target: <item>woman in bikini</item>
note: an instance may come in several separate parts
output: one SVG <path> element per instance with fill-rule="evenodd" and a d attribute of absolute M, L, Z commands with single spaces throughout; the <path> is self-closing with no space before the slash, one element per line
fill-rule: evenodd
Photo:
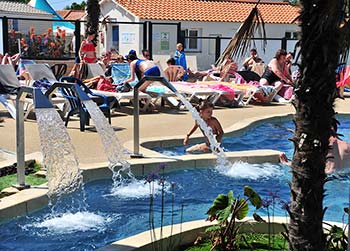
<path fill-rule="evenodd" d="M 135 79 L 135 73 L 139 81 L 140 80 L 145 76 L 155 76 L 159 77 L 161 74 L 159 67 L 152 61 L 150 60 L 138 59 L 136 55 L 132 53 L 128 53 L 127 60 L 130 66 L 130 71 L 131 77 L 123 82 L 125 83 L 123 84 L 129 84 L 129 83 L 134 81 Z M 152 81 L 146 81 L 143 85 L 139 87 L 139 91 L 145 91 L 148 85 L 152 83 Z"/>
<path fill-rule="evenodd" d="M 220 123 L 216 118 L 212 116 L 213 112 L 214 105 L 208 101 L 202 101 L 197 108 L 202 119 L 207 123 L 208 127 L 212 128 L 213 135 L 216 135 L 216 139 L 218 143 L 221 143 L 223 134 L 224 133 L 222 127 Z M 205 135 L 203 131 L 202 131 L 205 137 L 205 143 L 198 144 L 193 146 L 186 149 L 186 152 L 210 152 L 210 145 L 209 141 Z M 199 126 L 196 122 L 190 131 L 186 136 L 183 142 L 184 145 L 188 145 L 188 141 L 190 136 L 198 129 Z"/>
<path fill-rule="evenodd" d="M 96 35 L 95 32 L 91 31 L 88 31 L 87 33 L 87 37 L 82 43 L 79 52 L 80 61 L 86 63 L 96 63 L 97 61 L 96 53 L 95 48 L 96 44 L 92 41 L 94 40 Z"/>

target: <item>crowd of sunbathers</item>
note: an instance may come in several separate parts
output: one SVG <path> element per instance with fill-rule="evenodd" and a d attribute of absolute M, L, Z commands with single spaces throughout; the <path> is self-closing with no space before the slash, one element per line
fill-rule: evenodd
<path fill-rule="evenodd" d="M 241 70 L 229 55 L 221 64 L 216 66 L 212 65 L 211 68 L 205 71 L 193 71 L 187 67 L 186 57 L 183 46 L 180 42 L 177 46 L 174 56 L 167 60 L 168 67 L 176 66 L 180 66 L 176 72 L 177 75 L 171 80 L 180 81 L 201 81 L 231 82 L 237 84 L 247 84 L 255 86 L 261 90 L 255 97 L 258 102 L 269 102 L 273 98 L 279 102 L 284 102 L 292 98 L 293 88 L 293 83 L 297 79 L 292 77 L 291 69 L 293 57 L 293 53 L 288 53 L 283 49 L 277 50 L 274 58 L 266 65 L 258 55 L 256 49 L 250 49 L 250 55 L 243 61 Z M 136 51 L 131 49 L 126 56 L 121 55 L 115 50 L 108 51 L 102 54 L 101 58 L 96 57 L 95 47 L 92 41 L 95 35 L 91 32 L 82 43 L 77 61 L 83 63 L 99 63 L 105 72 L 104 76 L 98 76 L 87 81 L 88 85 L 101 90 L 117 92 L 131 91 L 130 83 L 134 81 L 136 77 L 139 81 L 145 76 L 161 76 L 161 70 L 157 64 L 151 59 L 151 53 L 147 50 L 142 50 L 142 59 L 138 58 Z M 350 148 L 349 144 L 331 136 L 330 140 L 332 160 L 327 162 L 326 172 L 331 173 L 336 169 L 343 166 L 344 162 L 349 160 L 350 153 Z M 220 144 L 223 135 L 223 131 L 220 123 L 212 114 L 214 106 L 207 101 L 202 101 L 198 106 L 198 112 L 202 118 L 212 130 L 216 139 Z M 130 77 L 117 86 L 112 84 L 112 65 L 115 63 L 128 63 L 130 68 Z M 20 62 L 20 54 L 10 56 L 7 52 L 4 56 L 0 54 L 0 63 L 13 65 L 15 70 Z M 188 152 L 206 152 L 210 151 L 210 145 L 208 140 L 204 134 L 206 139 L 205 143 L 195 145 L 187 149 Z M 190 136 L 195 132 L 198 127 L 196 122 L 185 138 L 183 144 L 187 145 Z M 281 162 L 291 165 L 284 153 L 280 157 Z M 151 81 L 146 81 L 144 85 L 140 87 L 139 91 L 145 91 Z M 69 75 L 75 75 L 79 64 L 76 64 Z M 4 122 L 4 119 L 0 117 L 0 123 Z M 100 81 L 102 77 L 104 81 Z"/>

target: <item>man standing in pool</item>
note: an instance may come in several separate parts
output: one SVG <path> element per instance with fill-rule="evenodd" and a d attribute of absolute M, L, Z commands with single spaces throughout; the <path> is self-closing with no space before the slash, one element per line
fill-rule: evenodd
<path fill-rule="evenodd" d="M 224 133 L 222 127 L 220 123 L 216 118 L 212 116 L 214 105 L 208 101 L 202 101 L 197 107 L 197 109 L 201 117 L 212 130 L 214 136 L 215 135 L 216 135 L 216 139 L 218 143 L 221 143 L 223 134 Z M 210 144 L 208 139 L 205 135 L 203 131 L 202 131 L 205 137 L 205 143 L 198 144 L 190 147 L 186 149 L 186 152 L 210 152 Z M 184 145 L 188 145 L 188 141 L 190 136 L 198 129 L 199 126 L 196 121 L 194 125 L 188 134 L 186 136 L 183 142 Z"/>
<path fill-rule="evenodd" d="M 350 144 L 332 135 L 329 139 L 329 149 L 327 157 L 326 165 L 325 170 L 326 174 L 330 174 L 334 172 L 339 169 L 350 167 Z M 287 165 L 291 166 L 291 163 L 286 156 L 285 153 L 281 153 L 280 156 L 280 162 Z"/>

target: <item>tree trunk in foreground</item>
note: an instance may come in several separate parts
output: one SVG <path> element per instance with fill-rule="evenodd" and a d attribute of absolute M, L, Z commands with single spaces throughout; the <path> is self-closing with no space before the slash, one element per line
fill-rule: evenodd
<path fill-rule="evenodd" d="M 300 18 L 302 35 L 301 40 L 301 69 L 302 77 L 299 81 L 295 91 L 296 99 L 293 104 L 296 109 L 295 120 L 296 131 L 293 139 L 295 150 L 292 165 L 292 172 L 290 216 L 289 234 L 290 250 L 310 250 L 321 251 L 325 250 L 325 238 L 322 227 L 323 215 L 323 204 L 325 176 L 325 165 L 329 138 L 332 133 L 331 129 L 336 123 L 333 105 L 336 97 L 336 90 L 335 71 L 338 64 L 341 45 L 339 31 L 339 26 L 344 0 L 319 0 L 309 1 L 305 0 L 300 2 L 302 7 Z"/>
<path fill-rule="evenodd" d="M 99 1 L 97 0 L 87 0 L 87 9 L 86 7 L 87 15 L 87 25 L 86 27 L 87 31 L 90 30 L 94 31 L 96 34 L 96 38 L 97 38 L 99 26 L 100 8 Z"/>

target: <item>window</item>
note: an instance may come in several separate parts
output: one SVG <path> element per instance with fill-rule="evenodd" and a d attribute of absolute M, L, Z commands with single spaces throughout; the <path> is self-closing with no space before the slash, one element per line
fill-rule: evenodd
<path fill-rule="evenodd" d="M 112 26 L 112 47 L 115 48 L 118 52 L 119 50 L 119 26 Z"/>
<path fill-rule="evenodd" d="M 193 38 L 194 37 L 200 37 L 201 35 L 201 33 L 199 29 L 184 29 L 186 30 L 182 30 L 181 33 L 182 37 L 185 37 L 184 42 L 184 47 L 186 51 L 188 51 L 199 52 L 201 49 L 201 39 Z M 185 38 L 187 37 L 193 37 L 191 38 Z"/>

